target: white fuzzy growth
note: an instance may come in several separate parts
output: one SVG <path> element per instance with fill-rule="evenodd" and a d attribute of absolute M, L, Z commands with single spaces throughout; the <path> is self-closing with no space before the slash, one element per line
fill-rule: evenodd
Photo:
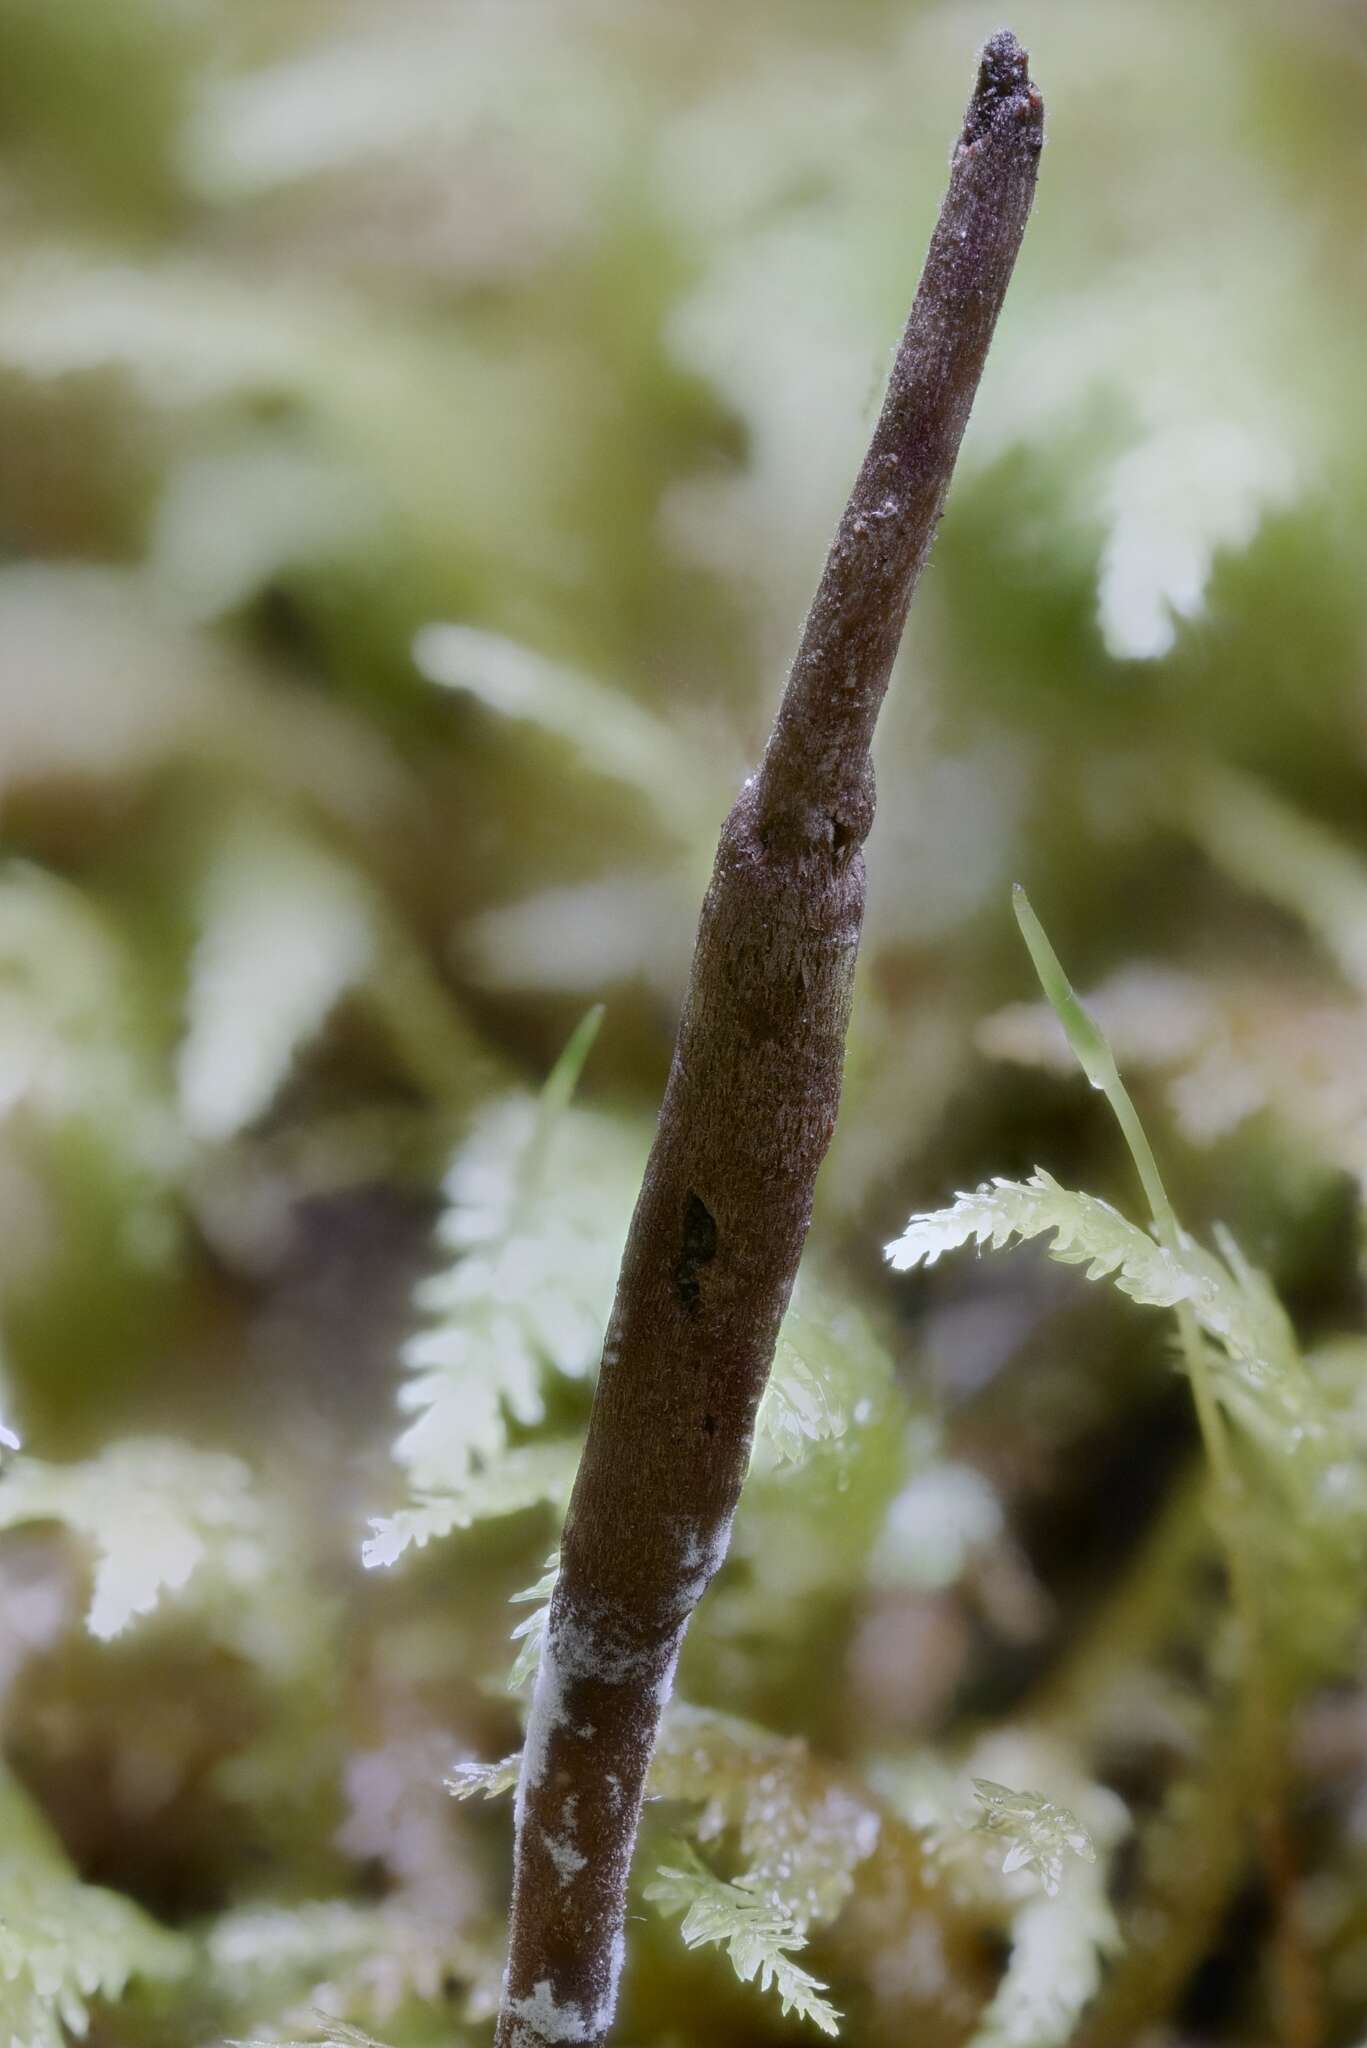
<path fill-rule="evenodd" d="M 678 1598 L 680 1608 L 686 1614 L 690 1614 L 725 1560 L 728 1551 L 733 1517 L 729 1514 L 712 1528 L 710 1535 L 704 1535 L 705 1523 L 693 1523 L 688 1530 L 680 1555 L 681 1569 L 689 1575 L 680 1587 Z"/>
<path fill-rule="evenodd" d="M 609 1961 L 607 1986 L 596 2010 L 595 2017 L 599 2031 L 606 2031 L 611 2025 L 615 2014 L 621 1977 L 625 1961 L 625 1932 L 620 1927 L 614 1936 Z"/>
<path fill-rule="evenodd" d="M 555 1867 L 561 1886 L 568 1885 L 573 1878 L 587 1864 L 587 1857 L 575 1847 L 569 1834 L 557 1835 L 542 1829 L 542 1842 Z"/>
<path fill-rule="evenodd" d="M 594 1627 L 573 1614 L 561 1611 L 548 1617 L 531 1701 L 516 1796 L 516 1828 L 521 1841 L 529 1794 L 545 1783 L 552 1737 L 563 1727 L 575 1732 L 572 1704 L 573 1687 L 586 1681 L 651 1689 L 661 1712 L 669 1699 L 684 1628 L 679 1626 L 662 1670 L 656 1655 L 620 1641 L 610 1626 Z M 540 2048 L 540 2044 L 585 2040 L 602 2034 L 612 2023 L 625 1956 L 624 1931 L 616 1930 L 592 2009 L 587 2015 L 574 2003 L 558 2004 L 548 1980 L 537 1981 L 531 1996 L 511 2003 L 513 2048 Z M 559 1803 L 560 1830 L 539 1827 L 540 1840 L 562 1887 L 570 1884 L 589 1862 L 574 1840 L 580 1797 L 571 1791 Z M 717 1532 L 706 1554 L 695 1540 L 697 1560 L 713 1569 L 712 1556 L 724 1553 L 727 1529 Z M 612 1810 L 620 1812 L 626 1800 L 620 1775 L 607 1773 L 605 1781 Z"/>
<path fill-rule="evenodd" d="M 674 1679 L 684 1631 L 681 1629 L 663 1671 L 655 1683 L 654 1695 L 658 1710 L 662 1713 L 667 1706 L 672 1695 Z"/>
<path fill-rule="evenodd" d="M 663 1671 L 651 1679 L 655 1655 L 615 1640 L 610 1631 L 591 1626 L 563 1611 L 547 1623 L 528 1718 L 516 1807 L 517 1825 L 521 1826 L 527 1790 L 543 1783 L 550 1740 L 560 1727 L 574 1728 L 567 1700 L 568 1688 L 586 1680 L 615 1686 L 652 1684 L 656 1701 L 662 1710 L 669 1700 L 683 1631 L 680 1627 Z"/>
<path fill-rule="evenodd" d="M 567 1689 L 578 1681 L 591 1680 L 614 1685 L 642 1682 L 647 1654 L 612 1642 L 602 1630 L 596 1631 L 571 1615 L 562 1613 L 549 1622 L 543 1640 L 529 1712 L 515 1810 L 517 1827 L 521 1829 L 528 1790 L 542 1784 L 551 1739 L 560 1728 L 574 1726 L 567 1707 Z M 671 1684 L 675 1661 L 671 1659 L 664 1683 Z M 660 1703 L 669 1696 L 666 1688 Z"/>
<path fill-rule="evenodd" d="M 572 2001 L 561 2003 L 555 1999 L 549 1980 L 543 1979 L 536 1983 L 530 1996 L 512 2002 L 510 2011 L 528 2030 L 529 2042 L 582 2042 L 590 2037 L 596 2015 L 589 2017 Z"/>
<path fill-rule="evenodd" d="M 549 1629 L 543 1640 L 526 1728 L 522 1760 L 515 1800 L 515 1826 L 520 1835 L 528 1789 L 540 1786 L 544 1776 L 549 1746 L 554 1733 L 566 1723 L 563 1673 Z"/>

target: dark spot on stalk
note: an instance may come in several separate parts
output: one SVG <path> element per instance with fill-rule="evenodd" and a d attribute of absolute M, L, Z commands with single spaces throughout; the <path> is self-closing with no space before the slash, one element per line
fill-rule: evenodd
<path fill-rule="evenodd" d="M 675 1289 L 680 1303 L 691 1312 L 697 1308 L 701 1291 L 698 1273 L 716 1257 L 718 1234 L 714 1218 L 696 1192 L 689 1190 L 685 1204 L 681 1253 L 674 1270 Z"/>

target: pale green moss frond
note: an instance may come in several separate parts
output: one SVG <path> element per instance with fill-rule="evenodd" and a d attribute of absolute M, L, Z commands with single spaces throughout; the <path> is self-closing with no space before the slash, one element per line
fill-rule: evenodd
<path fill-rule="evenodd" d="M 532 1604 L 532 1612 L 512 1630 L 512 1640 L 519 1645 L 507 1682 L 508 1691 L 516 1694 L 524 1692 L 535 1678 L 549 1617 L 550 1602 L 559 1570 L 559 1551 L 548 1557 L 545 1571 L 535 1584 L 512 1596 L 513 1604 Z"/>
<path fill-rule="evenodd" d="M 1348 984 L 1367 993 L 1367 865 L 1330 829 L 1286 803 L 1259 781 L 1221 764 L 1206 762 L 1192 769 L 1179 788 L 1185 824 L 1204 849 L 1234 880 L 1295 916 L 1335 962 Z"/>
<path fill-rule="evenodd" d="M 152 1052 L 139 963 L 118 924 L 82 890 L 28 862 L 11 859 L 0 865 L 0 1113 L 20 1117 L 42 1136 L 50 1158 L 61 1138 L 76 1136 L 113 1180 L 118 1200 L 116 1243 L 109 1248 L 139 1266 L 165 1269 L 177 1240 L 178 1227 L 170 1189 L 186 1164 L 186 1145 Z M 79 1193 L 87 1194 L 90 1164 Z"/>
<path fill-rule="evenodd" d="M 229 1138 L 261 1116 L 271 1105 L 301 1050 L 320 1030 L 339 1000 L 371 973 L 377 948 L 370 888 L 347 863 L 299 830 L 261 815 L 233 820 L 224 830 L 200 880 L 195 907 L 199 927 L 186 998 L 186 1030 L 177 1061 L 181 1114 L 192 1135 L 212 1142 Z"/>
<path fill-rule="evenodd" d="M 800 1275 L 796 1303 L 783 1321 L 773 1374 L 759 1411 L 752 1459 L 731 1532 L 727 1567 L 714 1579 L 690 1629 L 689 1684 L 715 1698 L 787 1681 L 792 1645 L 836 1601 L 859 1598 L 888 1509 L 918 1452 L 904 1426 L 908 1399 L 896 1382 L 892 1358 L 873 1324 L 843 1292 L 816 1290 Z"/>
<path fill-rule="evenodd" d="M 645 796 L 654 810 L 690 842 L 705 817 L 711 789 L 701 761 L 667 724 L 635 704 L 624 693 L 501 636 L 464 625 L 433 624 L 420 631 L 412 654 L 420 672 L 437 686 L 467 692 L 504 717 L 537 725 L 580 756 L 591 773 L 611 776 Z"/>
<path fill-rule="evenodd" d="M 978 1825 L 984 1832 L 1005 1838 L 1009 1845 L 1001 1868 L 1006 1876 L 1021 1868 L 1035 1870 L 1048 1897 L 1057 1897 L 1062 1883 L 1066 1856 L 1071 1855 L 1091 1864 L 1097 1859 L 1090 1834 L 1070 1809 L 1033 1792 L 1015 1790 L 984 1778 L 974 1778 L 973 1789 L 982 1812 Z"/>
<path fill-rule="evenodd" d="M 848 1415 L 829 1383 L 802 1348 L 791 1317 L 785 1320 L 756 1422 L 754 1454 L 778 1464 L 800 1465 L 812 1444 L 841 1438 L 848 1425 Z"/>
<path fill-rule="evenodd" d="M 1100 1988 L 1106 1958 L 1119 1947 L 1120 1937 L 1114 1914 L 1100 1888 L 1090 1886 L 1056 1896 L 1035 1896 L 1020 1908 L 1012 1921 L 1012 1948 L 1006 1971 L 973 2036 L 970 2048 L 1060 2048 L 1073 2038 L 1077 2022 Z"/>
<path fill-rule="evenodd" d="M 1014 909 L 1044 991 L 1076 1059 L 1115 1115 L 1144 1191 L 1157 1244 L 1093 1198 L 1069 1193 L 1040 1172 L 1024 1185 L 999 1182 L 937 1214 L 913 1219 L 905 1238 L 887 1249 L 893 1264 L 928 1263 L 944 1249 L 973 1240 L 1001 1245 L 1016 1237 L 1054 1234 L 1053 1256 L 1090 1263 L 1089 1278 L 1107 1277 L 1138 1302 L 1176 1310 L 1183 1363 L 1189 1376 L 1205 1448 L 1220 1491 L 1220 1528 L 1249 1651 L 1263 1660 L 1250 1679 L 1255 1698 L 1292 1678 L 1342 1668 L 1354 1628 L 1321 1594 L 1324 1585 L 1358 1584 L 1367 1565 L 1367 1465 L 1351 1431 L 1304 1367 L 1292 1327 L 1268 1280 L 1246 1259 L 1229 1231 L 1217 1230 L 1219 1257 L 1195 1243 L 1175 1215 L 1146 1132 L 1121 1077 L 1107 1036 L 1079 998 L 1020 886 Z M 1275 1670 L 1261 1641 L 1269 1621 L 1286 1666 Z M 1226 1416 L 1238 1426 L 1239 1440 L 1232 1450 L 1225 1433 Z M 1241 1474 L 1235 1460 L 1239 1452 L 1257 1468 Z"/>
<path fill-rule="evenodd" d="M 288 2041 L 277 2041 L 275 2036 L 259 2036 L 252 2040 L 234 2036 L 225 2042 L 225 2048 L 260 2048 L 260 2044 L 270 2041 L 271 2048 L 388 2048 L 377 2037 L 351 2024 L 319 2013 L 317 2023 L 317 2030 L 308 2042 L 298 2037 Z"/>
<path fill-rule="evenodd" d="M 1107 1277 L 1139 1303 L 1167 1308 L 1192 1297 L 1196 1282 L 1182 1264 L 1105 1200 L 1065 1189 L 1046 1170 L 1038 1168 L 1025 1183 L 998 1178 L 971 1193 L 960 1193 L 949 1207 L 912 1216 L 902 1236 L 885 1247 L 887 1259 L 896 1271 L 935 1264 L 942 1255 L 971 1243 L 996 1250 L 1013 1243 L 1052 1234 L 1049 1254 L 1062 1262 L 1085 1266 L 1089 1280 Z"/>
<path fill-rule="evenodd" d="M 798 1931 L 833 1921 L 851 1896 L 856 1872 L 877 1848 L 883 1818 L 876 1801 L 852 1779 L 816 1767 L 804 1742 L 783 1738 L 758 1725 L 675 1699 L 666 1713 L 647 1779 L 648 1798 L 698 1807 L 698 1838 L 708 1839 L 733 1828 L 743 1868 L 740 1884 L 773 1906 Z M 515 1786 L 520 1759 L 516 1755 L 491 1765 L 461 1761 L 446 1782 L 455 1798 L 495 1797 Z"/>
<path fill-rule="evenodd" d="M 861 1431 L 885 1418 L 893 1375 L 890 1357 L 866 1317 L 845 1302 L 812 1289 L 800 1276 L 797 1297 L 783 1319 L 771 1372 L 756 1420 L 753 1468 L 758 1474 L 779 1467 L 802 1467 L 818 1447 L 844 1446 L 853 1456 Z"/>
<path fill-rule="evenodd" d="M 125 1439 L 83 1463 L 59 1465 L 23 1457 L 0 1480 L 0 1529 L 51 1520 L 66 1524 L 92 1547 L 95 1558 L 94 1582 L 86 1623 L 92 1635 L 105 1639 L 118 1635 L 136 1616 L 150 1614 L 168 1593 L 179 1592 L 206 1563 L 229 1585 L 254 1585 L 266 1571 L 261 1516 L 248 1468 L 233 1456 L 200 1452 L 172 1439 Z"/>
<path fill-rule="evenodd" d="M 932 1265 L 944 1254 L 971 1243 L 996 1250 L 1035 1238 L 1052 1236 L 1048 1254 L 1062 1263 L 1084 1266 L 1089 1280 L 1106 1279 L 1140 1305 L 1166 1309 L 1188 1304 L 1201 1327 L 1243 1369 L 1242 1377 L 1265 1398 L 1284 1404 L 1293 1397 L 1287 1382 L 1303 1378 L 1288 1322 L 1265 1279 L 1241 1257 L 1227 1233 L 1220 1239 L 1230 1263 L 1218 1259 L 1182 1231 L 1171 1248 L 1161 1244 L 1102 1199 L 1063 1187 L 1042 1168 L 1023 1183 L 998 1178 L 943 1209 L 912 1216 L 903 1235 L 885 1248 L 888 1261 L 897 1271 Z"/>
<path fill-rule="evenodd" d="M 803 1945 L 803 1932 L 778 1909 L 762 1900 L 750 1886 L 728 1883 L 709 1872 L 686 1842 L 672 1844 L 672 1862 L 660 1864 L 655 1879 L 645 1886 L 645 1894 L 666 1918 L 682 1914 L 681 1936 L 687 1946 L 722 1945 L 741 1981 L 754 1982 L 761 1991 L 775 1990 L 785 2014 L 792 2010 L 831 2036 L 838 2032 L 838 2014 L 822 1994 L 827 1988 L 792 1960 L 792 1953 Z"/>
<path fill-rule="evenodd" d="M 802 1929 L 833 1921 L 851 1894 L 856 1870 L 873 1852 L 878 1842 L 882 1815 L 872 1797 L 846 1778 L 815 1771 L 805 1743 L 781 1738 L 749 1722 L 675 1701 L 665 1718 L 647 1782 L 651 1796 L 696 1804 L 703 1809 L 698 1831 L 706 1838 L 728 1826 L 736 1829 L 743 1872 L 741 1883 L 776 1905 L 790 1923 Z"/>
<path fill-rule="evenodd" d="M 193 1138 L 218 1144 L 239 1134 L 267 1114 L 302 1058 L 346 999 L 358 1002 L 374 1017 L 419 1089 L 440 1103 L 463 1100 L 483 1058 L 417 942 L 371 877 L 331 844 L 296 820 L 255 806 L 235 810 L 217 833 L 193 896 L 197 931 L 185 1000 L 185 1029 L 176 1062 L 181 1122 Z"/>
<path fill-rule="evenodd" d="M 413 1505 L 389 1516 L 370 1518 L 371 1534 L 362 1545 L 362 1561 L 368 1569 L 394 1564 L 411 1548 L 419 1549 L 480 1521 L 516 1513 L 544 1504 L 562 1507 L 568 1499 L 581 1449 L 578 1437 L 556 1437 L 513 1447 L 472 1475 L 458 1491 L 418 1496 Z"/>
<path fill-rule="evenodd" d="M 93 2002 L 118 2000 L 134 1978 L 171 1979 L 183 1975 L 191 1963 L 189 1944 L 159 1927 L 128 1898 L 79 1882 L 40 1813 L 8 1773 L 0 1773 L 0 2039 L 7 2048 L 67 2048 L 68 2038 L 87 2032 Z"/>
<path fill-rule="evenodd" d="M 643 1137 L 625 1120 L 572 1107 L 570 1098 L 602 1013 L 594 1011 L 575 1033 L 539 1097 L 506 1096 L 483 1112 L 447 1175 L 439 1241 L 455 1255 L 449 1268 L 421 1284 L 416 1299 L 432 1320 L 403 1347 L 408 1374 L 399 1405 L 414 1418 L 394 1446 L 415 1495 L 414 1505 L 378 1522 L 362 1553 L 367 1566 L 393 1563 L 402 1553 L 487 1517 L 505 1514 L 567 1494 L 577 1450 L 568 1440 L 514 1442 L 513 1428 L 533 1429 L 547 1420 L 546 1380 L 585 1380 L 595 1371 L 644 1153 Z"/>
<path fill-rule="evenodd" d="M 1005 1970 L 972 2035 L 970 2048 L 1063 2048 L 1100 1985 L 1106 1959 L 1120 1944 L 1107 1893 L 1112 1854 L 1130 1830 L 1130 1815 L 1116 1795 L 1090 1778 L 1082 1755 L 1027 1729 L 1004 1727 L 985 1735 L 959 1771 L 934 1752 L 889 1757 L 874 1767 L 875 1783 L 915 1831 L 924 1848 L 928 1878 L 938 1895 L 972 1902 L 977 1912 L 1009 1933 L 1010 1949 Z M 1015 1791 L 994 1777 L 968 1775 L 979 1765 L 1045 1784 L 1047 1791 Z M 977 1817 L 964 1796 L 971 1787 Z"/>
<path fill-rule="evenodd" d="M 638 1131 L 621 1120 L 567 1106 L 564 1065 L 550 1077 L 543 1097 L 507 1096 L 482 1113 L 447 1176 L 439 1242 L 455 1256 L 449 1268 L 421 1285 L 416 1298 L 431 1320 L 403 1349 L 410 1377 L 400 1394 L 401 1406 L 415 1418 L 399 1437 L 395 1453 L 417 1492 L 459 1491 L 477 1468 L 497 1462 L 509 1445 L 509 1421 L 531 1428 L 545 1419 L 544 1376 L 585 1379 L 596 1366 L 643 1155 Z M 573 1042 L 567 1053 L 581 1060 L 587 1047 Z"/>
<path fill-rule="evenodd" d="M 374 1905 L 342 1898 L 252 1904 L 224 1913 L 213 1922 L 207 1937 L 207 1957 L 212 1980 L 222 1993 L 250 2013 L 273 2008 L 293 2015 L 325 2002 L 334 2012 L 318 2014 L 318 2026 L 328 2028 L 327 2039 L 368 2041 L 372 2037 L 346 2025 L 335 2012 L 358 2012 L 383 2024 L 407 2006 L 450 2004 L 454 1983 L 473 1986 L 488 1975 L 490 1958 L 477 1952 L 446 1915 L 424 1907 L 415 1896 L 398 1895 Z"/>
<path fill-rule="evenodd" d="M 455 1763 L 445 1782 L 446 1788 L 455 1798 L 462 1800 L 479 1796 L 490 1800 L 516 1788 L 522 1753 L 518 1752 L 493 1764 L 483 1764 L 473 1760 L 462 1760 Z"/>

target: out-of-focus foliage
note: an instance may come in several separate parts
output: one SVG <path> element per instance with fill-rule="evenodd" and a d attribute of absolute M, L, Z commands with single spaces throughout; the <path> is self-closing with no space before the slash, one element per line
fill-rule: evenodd
<path fill-rule="evenodd" d="M 20 1461 L 0 1492 L 0 1528 L 46 1521 L 62 1521 L 97 1547 L 97 1561 L 86 1625 L 93 1636 L 107 1640 L 123 1631 L 136 1616 L 152 1612 L 166 1591 L 179 1591 L 209 1556 L 230 1585 L 246 1589 L 263 1575 L 262 1536 L 245 1466 L 234 1457 L 201 1455 L 174 1441 L 134 1440 L 113 1444 L 94 1459 L 72 1466 L 51 1466 L 29 1456 Z"/>
<path fill-rule="evenodd" d="M 31 2048 L 61 2048 L 68 2035 L 86 2033 L 90 2001 L 118 1999 L 136 1978 L 174 1979 L 183 1975 L 190 1960 L 187 1944 L 158 1928 L 127 1898 L 80 1883 L 45 1821 L 7 1772 L 0 1779 L 0 1813 L 4 1817 L 5 1841 L 0 1857 L 0 2027 L 7 2042 Z"/>
<path fill-rule="evenodd" d="M 988 7 L 955 0 L 0 0 L 0 1726 L 0 2047 L 217 2048 L 227 2041 L 487 2040 L 503 1959 L 508 1803 L 453 1802 L 443 1786 L 498 1792 L 519 1737 L 510 1600 L 526 1587 L 524 1678 L 718 824 L 757 750 L 911 292 Z M 1361 1216 L 1367 1177 L 1367 407 L 1362 399 L 1367 22 L 1346 0 L 1037 1 L 1018 21 L 1050 110 L 1040 198 L 880 733 L 869 911 L 843 1113 L 726 1561 L 691 1629 L 647 1807 L 638 1882 L 672 1885 L 673 1918 L 634 1904 L 621 2034 L 642 2045 L 795 2036 L 784 1983 L 867 2047 L 1360 2040 L 1367 2022 L 1367 1707 L 1359 1488 L 1367 1431 Z M 1121 1157 L 1031 984 L 1007 904 L 1025 879 L 1131 1077 L 1189 1233 L 1174 1252 L 1140 1227 Z M 1212 1493 L 1157 1319 L 1135 1306 L 1191 1304 L 1233 1445 L 1263 1632 L 1253 1662 L 1224 1577 L 1232 1504 Z M 876 1252 L 915 1210 L 914 1273 L 893 1279 Z M 967 1238 L 1034 1248 L 933 1262 Z"/>

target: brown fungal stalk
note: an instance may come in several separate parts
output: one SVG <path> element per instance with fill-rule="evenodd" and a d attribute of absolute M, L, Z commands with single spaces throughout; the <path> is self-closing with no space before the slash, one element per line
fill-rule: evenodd
<path fill-rule="evenodd" d="M 815 1178 L 834 1128 L 864 895 L 863 843 L 875 808 L 869 747 L 914 588 L 932 539 L 1032 201 L 1042 137 L 1042 105 L 1016 38 L 1004 31 L 987 43 L 921 281 L 869 449 L 832 545 L 768 745 L 722 828 L 659 1124 L 626 1246 L 587 1439 L 568 1515 L 519 1779 L 510 1949 L 497 2048 L 602 2042 L 612 2018 L 622 1951 L 626 1890 L 646 1772 L 688 1617 L 723 1558 L 761 1398 L 810 1219 Z"/>

